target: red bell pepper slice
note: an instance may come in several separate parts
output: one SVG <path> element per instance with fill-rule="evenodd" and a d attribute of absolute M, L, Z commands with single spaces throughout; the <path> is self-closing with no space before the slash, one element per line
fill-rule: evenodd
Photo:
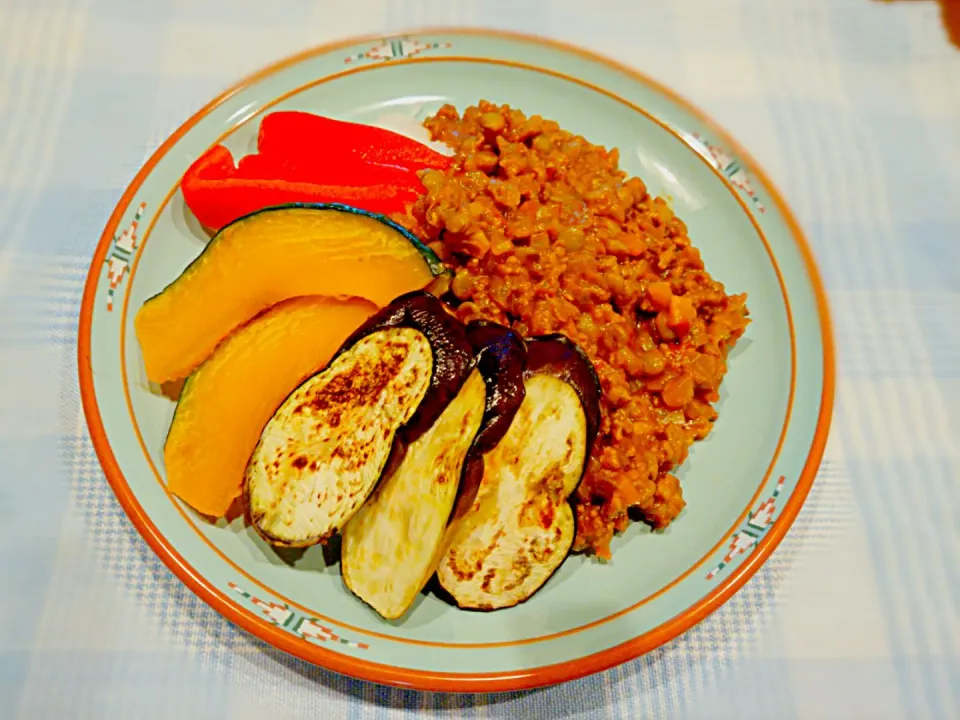
<path fill-rule="evenodd" d="M 269 206 L 300 202 L 309 203 L 343 203 L 373 212 L 385 214 L 400 211 L 417 197 L 418 191 L 412 187 L 373 182 L 362 185 L 322 184 L 295 180 L 291 181 L 276 177 L 246 177 L 239 173 L 230 150 L 220 144 L 211 148 L 193 163 L 182 178 L 181 187 L 185 202 L 203 226 L 216 231 L 238 218 Z"/>
<path fill-rule="evenodd" d="M 252 179 L 273 179 L 314 183 L 320 185 L 360 186 L 370 184 L 390 184 L 420 193 L 426 192 L 424 187 L 415 173 L 395 167 L 370 164 L 357 159 L 351 159 L 346 162 L 332 162 L 328 159 L 306 157 L 302 154 L 282 156 L 259 153 L 245 156 L 239 159 L 236 176 Z"/>
<path fill-rule="evenodd" d="M 417 141 L 400 134 L 378 127 L 333 119 L 301 111 L 278 111 L 266 115 L 261 121 L 258 139 L 258 149 L 261 154 L 282 157 L 300 156 L 332 162 L 343 161 L 351 157 L 360 159 L 367 163 L 404 169 L 413 172 L 425 169 L 444 169 L 450 165 L 450 158 Z"/>

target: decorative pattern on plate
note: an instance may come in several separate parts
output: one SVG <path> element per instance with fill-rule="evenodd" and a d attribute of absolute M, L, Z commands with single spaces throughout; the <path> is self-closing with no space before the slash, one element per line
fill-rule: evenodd
<path fill-rule="evenodd" d="M 105 261 L 108 267 L 107 310 L 112 312 L 115 293 L 126 274 L 139 244 L 139 239 L 137 233 L 139 223 L 146 206 L 146 202 L 141 202 L 130 224 L 118 235 L 114 235 L 113 241 Z"/>
<path fill-rule="evenodd" d="M 757 196 L 746 169 L 738 159 L 727 152 L 723 147 L 713 144 L 701 135 L 695 133 L 691 135 L 685 135 L 692 146 L 727 178 L 730 183 L 747 195 L 759 213 L 765 213 L 765 208 Z"/>
<path fill-rule="evenodd" d="M 402 58 L 409 58 L 428 51 L 440 48 L 452 48 L 452 43 L 425 43 L 416 39 L 404 38 L 386 38 L 379 44 L 373 46 L 366 52 L 344 58 L 344 63 L 350 63 L 360 61 L 379 61 L 386 62 Z"/>
<path fill-rule="evenodd" d="M 298 613 L 287 605 L 263 600 L 242 589 L 234 583 L 229 582 L 230 589 L 247 599 L 272 623 L 306 640 L 312 640 L 319 643 L 331 642 L 349 646 L 361 650 L 370 649 L 367 643 L 351 641 L 338 635 L 330 628 L 320 624 L 318 619 Z"/>
<path fill-rule="evenodd" d="M 747 554 L 753 550 L 773 521 L 773 517 L 776 511 L 776 500 L 785 484 L 785 479 L 782 475 L 778 481 L 771 496 L 766 499 L 757 509 L 749 514 L 746 525 L 731 537 L 728 551 L 720 563 L 711 570 L 706 576 L 706 580 L 712 580 L 736 557 Z"/>

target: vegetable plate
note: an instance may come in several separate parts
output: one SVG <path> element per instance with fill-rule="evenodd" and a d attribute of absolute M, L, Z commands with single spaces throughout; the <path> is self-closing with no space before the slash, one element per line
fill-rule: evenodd
<path fill-rule="evenodd" d="M 649 78 L 584 51 L 528 36 L 446 29 L 390 38 L 356 39 L 302 53 L 242 82 L 192 117 L 155 152 L 127 189 L 108 223 L 89 271 L 80 320 L 80 380 L 85 413 L 107 479 L 134 525 L 174 573 L 224 617 L 296 657 L 369 681 L 433 690 L 498 691 L 548 685 L 609 668 L 669 641 L 714 611 L 759 568 L 787 532 L 813 482 L 825 443 L 833 398 L 833 351 L 826 300 L 808 246 L 782 198 L 747 154 L 695 108 Z"/>

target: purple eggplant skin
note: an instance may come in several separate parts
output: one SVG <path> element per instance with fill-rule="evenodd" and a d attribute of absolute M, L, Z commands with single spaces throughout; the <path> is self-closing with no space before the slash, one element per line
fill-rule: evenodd
<path fill-rule="evenodd" d="M 487 386 L 487 398 L 483 424 L 474 444 L 476 451 L 483 454 L 493 449 L 506 433 L 525 396 L 524 373 L 526 366 L 526 343 L 518 333 L 502 325 L 487 321 L 473 321 L 467 325 L 467 333 L 476 354 L 477 364 Z"/>
<path fill-rule="evenodd" d="M 580 346 L 561 333 L 536 336 L 527 340 L 527 353 L 524 377 L 528 378 L 538 374 L 548 374 L 565 382 L 573 388 L 579 398 L 585 414 L 587 429 L 587 462 L 600 426 L 600 400 L 602 393 L 600 381 L 592 362 Z"/>
<path fill-rule="evenodd" d="M 486 391 L 484 416 L 464 464 L 458 493 L 448 525 L 460 520 L 470 512 L 481 486 L 484 471 L 483 456 L 497 445 L 508 430 L 525 397 L 524 374 L 526 355 L 526 344 L 518 333 L 502 325 L 487 321 L 473 321 L 465 327 L 475 354 L 476 366 L 484 380 Z"/>
<path fill-rule="evenodd" d="M 400 296 L 372 316 L 351 334 L 336 353 L 334 359 L 351 348 L 357 341 L 377 331 L 389 328 L 406 327 L 418 330 L 427 338 L 433 351 L 434 363 L 429 387 L 415 414 L 399 433 L 402 445 L 412 443 L 431 427 L 460 389 L 473 367 L 475 352 L 463 323 L 450 314 L 443 302 L 427 291 L 415 291 Z M 390 465 L 395 467 L 402 455 L 401 451 L 398 457 L 391 458 Z"/>

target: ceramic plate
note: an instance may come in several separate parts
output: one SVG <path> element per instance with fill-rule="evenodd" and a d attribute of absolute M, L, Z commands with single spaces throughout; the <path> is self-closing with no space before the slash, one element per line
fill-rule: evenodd
<path fill-rule="evenodd" d="M 646 652 L 683 632 L 725 602 L 768 557 L 794 520 L 813 481 L 825 442 L 832 403 L 834 368 L 826 302 L 810 253 L 790 212 L 758 168 L 729 137 L 678 96 L 635 72 L 582 51 L 535 38 L 446 29 L 384 39 L 355 40 L 310 51 L 257 74 L 203 108 L 160 147 L 125 192 L 102 237 L 89 273 L 80 322 L 80 374 L 86 418 L 106 475 L 131 520 L 162 559 L 192 590 L 234 623 L 291 654 L 340 672 L 378 682 L 432 689 L 466 691 L 506 690 L 552 684 L 604 669 Z M 211 525 L 167 493 L 161 451 L 175 403 L 148 387 L 131 321 L 140 305 L 170 282 L 200 252 L 207 238 L 185 208 L 177 184 L 188 165 L 211 144 L 222 141 L 239 155 L 251 150 L 261 114 L 273 109 L 301 109 L 408 130 L 448 101 L 461 109 L 483 98 L 539 114 L 596 143 L 620 149 L 623 169 L 644 179 L 651 192 L 669 198 L 712 273 L 732 292 L 748 292 L 752 323 L 732 355 L 714 432 L 695 446 L 679 472 L 688 507 L 665 532 L 653 533 L 639 523 L 615 540 L 610 564 L 573 555 L 540 592 L 524 605 L 492 613 L 463 612 L 428 594 L 402 622 L 385 622 L 344 590 L 336 564 L 328 565 L 319 546 L 288 565 L 239 520 Z"/>

